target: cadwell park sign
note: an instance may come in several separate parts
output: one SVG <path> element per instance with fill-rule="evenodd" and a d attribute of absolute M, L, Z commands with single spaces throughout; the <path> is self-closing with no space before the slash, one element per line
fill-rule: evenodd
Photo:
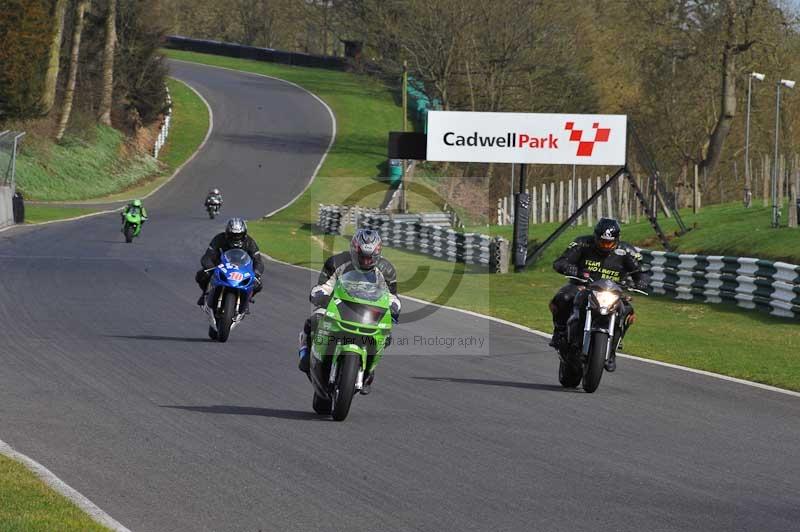
<path fill-rule="evenodd" d="M 620 115 L 501 113 L 445 111 L 428 111 L 427 161 L 521 163 L 584 165 L 603 165 L 624 166 L 626 161 L 627 116 Z"/>

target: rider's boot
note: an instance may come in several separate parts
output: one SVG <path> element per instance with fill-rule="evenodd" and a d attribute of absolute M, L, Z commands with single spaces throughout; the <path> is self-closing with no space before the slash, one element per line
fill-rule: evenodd
<path fill-rule="evenodd" d="M 364 379 L 360 393 L 362 395 L 368 395 L 371 391 L 371 385 L 374 380 L 374 371 L 368 373 L 364 375 Z"/>
<path fill-rule="evenodd" d="M 205 292 L 203 292 L 199 298 L 197 302 L 198 307 L 199 306 L 203 306 L 205 302 L 206 296 L 207 298 L 207 293 Z"/>
<path fill-rule="evenodd" d="M 550 346 L 558 350 L 567 337 L 567 331 L 566 326 L 558 325 L 554 325 L 554 329 L 549 346 Z"/>
<path fill-rule="evenodd" d="M 612 349 L 612 351 L 609 355 L 608 359 L 605 362 L 605 370 L 609 372 L 614 372 L 616 369 L 616 354 Z"/>

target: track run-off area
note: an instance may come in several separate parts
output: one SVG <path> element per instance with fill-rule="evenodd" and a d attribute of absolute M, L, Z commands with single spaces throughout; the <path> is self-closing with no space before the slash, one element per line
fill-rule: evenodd
<path fill-rule="evenodd" d="M 264 288 L 250 314 L 223 345 L 206 339 L 207 319 L 195 304 L 199 291 L 193 279 L 201 253 L 229 215 L 256 219 L 285 205 L 306 187 L 330 144 L 334 129 L 329 109 L 309 92 L 281 80 L 173 61 L 172 75 L 192 85 L 211 104 L 214 128 L 203 150 L 171 181 L 145 202 L 151 219 L 133 245 L 124 244 L 117 213 L 0 233 L 0 319 L 4 325 L 0 356 L 0 439 L 43 465 L 130 530 L 139 531 L 261 530 L 546 531 L 798 530 L 800 514 L 800 398 L 629 358 L 620 359 L 617 373 L 604 376 L 597 394 L 561 389 L 556 378 L 557 358 L 544 337 L 477 316 L 435 307 L 424 319 L 398 325 L 393 345 L 379 367 L 371 396 L 356 397 L 348 420 L 340 424 L 312 413 L 310 384 L 297 369 L 297 334 L 311 308 L 306 298 L 318 274 L 301 268 L 267 261 Z M 221 220 L 210 221 L 201 206 L 206 190 L 218 185 L 226 196 Z M 404 314 L 424 306 L 405 299 Z"/>

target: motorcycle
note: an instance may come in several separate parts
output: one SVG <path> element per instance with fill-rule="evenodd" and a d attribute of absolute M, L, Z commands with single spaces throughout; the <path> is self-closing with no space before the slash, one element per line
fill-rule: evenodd
<path fill-rule="evenodd" d="M 338 279 L 331 297 L 312 336 L 309 374 L 314 390 L 312 406 L 315 412 L 331 416 L 335 421 L 343 421 L 348 415 L 354 395 L 362 390 L 365 374 L 374 371 L 386 348 L 393 324 L 390 308 L 391 301 L 387 285 L 372 272 L 361 272 L 353 270 Z"/>
<path fill-rule="evenodd" d="M 206 298 L 203 308 L 209 318 L 210 324 L 208 332 L 209 339 L 226 342 L 231 332 L 244 318 L 248 310 L 251 296 L 255 287 L 256 281 L 252 260 L 245 250 L 237 249 L 232 249 L 222 253 L 221 264 L 207 271 L 213 271 L 210 283 L 211 288 Z"/>
<path fill-rule="evenodd" d="M 131 243 L 134 238 L 140 235 L 142 223 L 142 217 L 141 212 L 136 208 L 134 208 L 129 210 L 124 214 L 122 231 L 124 235 L 126 243 Z"/>
<path fill-rule="evenodd" d="M 206 202 L 206 208 L 210 219 L 214 219 L 219 213 L 221 208 L 221 200 L 218 198 L 209 198 Z"/>
<path fill-rule="evenodd" d="M 588 290 L 588 296 L 584 297 L 586 303 L 570 319 L 567 329 L 567 339 L 559 348 L 559 381 L 564 388 L 576 388 L 580 383 L 587 393 L 594 393 L 599 385 L 607 360 L 613 353 L 614 357 L 621 341 L 624 325 L 621 314 L 624 302 L 629 302 L 632 298 L 624 294 L 623 289 L 648 296 L 646 292 L 630 287 L 624 287 L 608 279 L 595 280 L 584 278 L 566 276 L 570 279 L 578 282 L 583 286 L 580 290 Z"/>

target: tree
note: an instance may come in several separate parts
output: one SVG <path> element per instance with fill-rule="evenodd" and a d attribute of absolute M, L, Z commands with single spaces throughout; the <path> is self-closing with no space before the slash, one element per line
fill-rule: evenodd
<path fill-rule="evenodd" d="M 84 21 L 84 15 L 89 5 L 90 0 L 78 0 L 75 4 L 73 33 L 71 43 L 71 51 L 67 84 L 62 105 L 62 110 L 55 139 L 60 142 L 63 138 L 70 116 L 72 110 L 77 76 L 80 45 Z"/>
<path fill-rule="evenodd" d="M 0 120 L 37 116 L 41 111 L 41 99 L 44 82 L 44 72 L 47 59 L 47 51 L 51 39 L 49 2 L 45 0 L 4 0 L 0 5 Z"/>
<path fill-rule="evenodd" d="M 102 85 L 99 122 L 105 125 L 111 126 L 111 111 L 114 81 L 113 83 L 115 51 L 117 37 L 116 32 L 116 0 L 108 0 L 108 7 L 106 16 L 105 31 L 105 43 L 103 55 Z"/>
<path fill-rule="evenodd" d="M 56 90 L 60 64 L 61 46 L 63 35 L 65 14 L 68 3 L 68 0 L 56 0 L 51 10 L 53 25 L 52 39 L 49 48 L 47 70 L 45 76 L 45 83 L 41 100 L 41 110 L 42 114 L 49 114 L 55 102 Z"/>

